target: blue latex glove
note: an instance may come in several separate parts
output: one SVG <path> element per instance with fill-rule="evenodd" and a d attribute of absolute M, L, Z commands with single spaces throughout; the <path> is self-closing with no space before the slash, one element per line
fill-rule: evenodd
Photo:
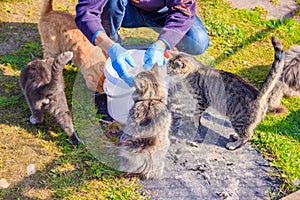
<path fill-rule="evenodd" d="M 167 61 L 168 60 L 164 57 L 164 53 L 165 49 L 162 45 L 157 42 L 153 42 L 146 51 L 144 57 L 144 62 L 143 69 L 146 70 L 150 69 L 154 66 L 153 65 L 157 63 L 160 66 L 165 65 Z"/>
<path fill-rule="evenodd" d="M 133 86 L 133 76 L 127 73 L 126 68 L 126 63 L 128 63 L 130 67 L 134 68 L 136 65 L 133 59 L 126 49 L 123 48 L 120 44 L 116 43 L 114 43 L 114 44 L 110 46 L 108 50 L 108 54 L 111 60 L 113 68 L 117 73 L 119 77 L 123 80 L 131 87 Z"/>

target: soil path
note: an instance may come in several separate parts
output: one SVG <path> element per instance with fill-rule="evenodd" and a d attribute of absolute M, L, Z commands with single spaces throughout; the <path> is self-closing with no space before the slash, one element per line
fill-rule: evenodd
<path fill-rule="evenodd" d="M 257 6 L 263 7 L 267 12 L 266 17 L 272 18 L 279 19 L 282 17 L 289 17 L 293 16 L 294 12 L 295 12 L 300 9 L 299 5 L 297 4 L 295 0 L 278 0 L 277 4 L 275 5 L 269 0 L 227 0 L 227 1 L 231 2 L 232 7 L 239 8 L 253 9 Z"/>
<path fill-rule="evenodd" d="M 269 163 L 265 158 L 248 143 L 239 149 L 234 151 L 230 151 L 225 148 L 225 144 L 231 139 L 230 136 L 234 131 L 231 127 L 230 123 L 221 115 L 213 109 L 208 109 L 201 120 L 201 126 L 197 131 L 193 126 L 189 120 L 179 118 L 175 121 L 171 135 L 171 145 L 169 149 L 166 161 L 164 176 L 160 179 L 140 181 L 146 191 L 151 191 L 151 198 L 180 200 L 185 199 L 230 199 L 234 200 L 239 199 L 268 199 L 270 194 L 278 192 L 280 184 L 275 178 L 270 176 L 271 170 Z M 188 102 L 181 107 L 189 108 L 191 104 Z M 183 96 L 187 93 L 181 90 L 181 94 L 176 96 Z M 190 111 L 186 110 L 182 112 L 183 116 Z"/>

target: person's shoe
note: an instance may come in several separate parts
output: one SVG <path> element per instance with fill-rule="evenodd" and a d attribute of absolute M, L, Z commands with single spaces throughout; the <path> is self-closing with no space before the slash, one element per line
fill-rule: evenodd
<path fill-rule="evenodd" d="M 97 114 L 99 114 L 101 118 L 100 121 L 101 124 L 108 124 L 113 122 L 115 120 L 109 115 L 107 107 L 107 95 L 104 93 L 100 93 L 96 92 L 94 95 L 95 99 L 95 106 L 96 106 L 98 110 Z"/>

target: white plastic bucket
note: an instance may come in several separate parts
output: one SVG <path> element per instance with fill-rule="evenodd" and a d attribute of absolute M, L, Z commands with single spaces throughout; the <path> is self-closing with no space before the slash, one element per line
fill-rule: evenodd
<path fill-rule="evenodd" d="M 120 79 L 117 73 L 113 68 L 110 59 L 108 59 L 105 64 L 104 69 L 104 74 L 106 78 L 104 82 L 104 91 L 107 96 L 107 104 L 108 112 L 113 119 L 120 123 L 126 124 L 129 111 L 133 105 L 132 93 L 134 92 L 134 88 L 130 88 L 122 79 Z M 135 62 L 136 66 L 135 68 L 131 68 L 130 66 L 126 64 L 126 68 L 128 73 L 132 74 L 134 76 L 138 74 L 139 72 L 143 71 L 142 65 L 144 64 L 144 56 L 145 50 L 128 50 L 132 57 Z"/>

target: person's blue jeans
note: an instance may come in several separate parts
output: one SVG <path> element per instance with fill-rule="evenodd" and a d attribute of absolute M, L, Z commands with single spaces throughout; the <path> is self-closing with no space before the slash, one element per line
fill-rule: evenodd
<path fill-rule="evenodd" d="M 129 28 L 148 27 L 158 32 L 164 24 L 168 13 L 167 9 L 157 12 L 144 12 L 138 9 L 131 4 L 129 0 L 108 0 L 108 1 L 103 11 L 102 18 L 102 23 L 108 36 L 114 41 L 119 42 L 118 30 L 122 27 Z M 182 51 L 192 55 L 197 55 L 201 54 L 208 48 L 209 44 L 209 38 L 206 30 L 201 20 L 196 16 L 195 16 L 193 25 L 180 42 L 175 47 L 180 51 Z"/>

